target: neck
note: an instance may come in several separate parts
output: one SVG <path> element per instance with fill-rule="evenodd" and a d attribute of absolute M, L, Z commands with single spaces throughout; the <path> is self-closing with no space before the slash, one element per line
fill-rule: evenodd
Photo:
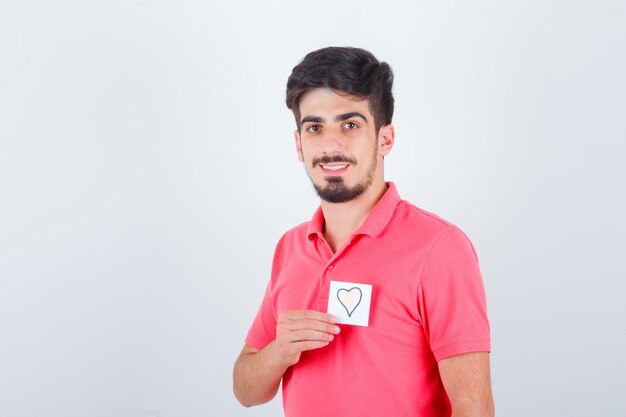
<path fill-rule="evenodd" d="M 330 203 L 322 200 L 321 205 L 325 220 L 323 233 L 326 240 L 329 244 L 334 252 L 342 246 L 345 242 L 365 221 L 369 214 L 388 188 L 383 180 L 374 183 L 361 195 L 356 199 L 343 203 Z"/>

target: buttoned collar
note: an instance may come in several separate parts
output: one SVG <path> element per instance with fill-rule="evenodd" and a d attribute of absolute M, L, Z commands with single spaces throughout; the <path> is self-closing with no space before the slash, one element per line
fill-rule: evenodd
<path fill-rule="evenodd" d="M 394 183 L 392 182 L 386 182 L 388 188 L 369 214 L 364 222 L 354 234 L 354 236 L 362 234 L 374 237 L 380 235 L 387 225 L 393 214 L 397 205 L 401 200 Z M 307 233 L 309 240 L 313 239 L 316 236 L 323 237 L 324 217 L 322 209 L 320 205 L 314 214 L 308 226 Z"/>

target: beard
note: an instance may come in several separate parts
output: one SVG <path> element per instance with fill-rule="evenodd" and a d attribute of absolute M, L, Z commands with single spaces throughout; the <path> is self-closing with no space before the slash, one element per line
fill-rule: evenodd
<path fill-rule="evenodd" d="M 324 178 L 324 185 L 317 185 L 309 175 L 309 177 L 317 194 L 321 199 L 330 203 L 343 203 L 357 199 L 372 185 L 377 164 L 377 156 L 375 152 L 366 176 L 361 182 L 351 187 L 346 185 L 343 177 L 339 176 L 328 176 Z M 356 160 L 340 155 L 336 155 L 332 157 L 327 156 L 313 160 L 313 167 L 319 163 L 342 162 L 347 162 L 353 165 L 357 164 Z"/>

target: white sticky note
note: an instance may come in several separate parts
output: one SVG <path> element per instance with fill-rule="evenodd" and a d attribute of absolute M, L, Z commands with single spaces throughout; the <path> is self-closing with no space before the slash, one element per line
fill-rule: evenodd
<path fill-rule="evenodd" d="M 355 325 L 368 327 L 369 322 L 369 318 L 372 290 L 372 285 L 348 282 L 331 281 L 327 313 L 336 317 L 338 323 Z"/>

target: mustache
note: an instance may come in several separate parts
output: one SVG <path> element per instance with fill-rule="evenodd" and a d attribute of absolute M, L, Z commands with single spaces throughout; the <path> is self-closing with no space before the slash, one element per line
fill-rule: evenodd
<path fill-rule="evenodd" d="M 344 155 L 335 155 L 331 156 L 325 155 L 325 156 L 314 158 L 312 162 L 312 166 L 314 167 L 319 164 L 336 163 L 343 163 L 341 162 L 349 163 L 354 165 L 358 162 L 355 159 Z"/>

